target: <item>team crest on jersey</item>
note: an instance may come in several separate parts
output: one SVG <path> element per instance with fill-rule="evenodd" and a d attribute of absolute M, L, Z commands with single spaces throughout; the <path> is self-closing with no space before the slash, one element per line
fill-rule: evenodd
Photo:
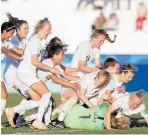
<path fill-rule="evenodd" d="M 86 56 L 86 61 L 87 63 L 90 59 L 90 56 L 88 56 L 90 55 Z"/>
<path fill-rule="evenodd" d="M 121 108 L 117 109 L 120 111 L 118 112 L 123 112 L 123 109 Z"/>

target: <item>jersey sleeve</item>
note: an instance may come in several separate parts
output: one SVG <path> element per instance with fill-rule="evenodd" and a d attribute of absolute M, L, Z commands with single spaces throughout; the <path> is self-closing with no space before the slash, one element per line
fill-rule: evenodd
<path fill-rule="evenodd" d="M 148 108 L 147 110 L 144 104 L 143 103 L 140 107 L 140 112 L 141 116 L 145 118 L 146 117 L 148 117 Z"/>
<path fill-rule="evenodd" d="M 86 45 L 82 44 L 78 46 L 77 51 L 77 57 L 79 60 L 83 60 L 86 61 L 87 54 L 88 52 L 88 48 L 86 43 Z"/>
<path fill-rule="evenodd" d="M 88 81 L 87 77 L 88 79 L 87 73 L 83 78 L 81 82 L 81 88 L 86 89 L 87 89 L 88 85 Z"/>
<path fill-rule="evenodd" d="M 65 72 L 64 71 L 58 64 L 56 67 L 60 72 L 61 73 Z"/>
<path fill-rule="evenodd" d="M 118 98 L 115 102 L 114 101 L 112 105 L 113 105 L 115 109 L 117 109 L 121 107 L 123 100 L 122 96 L 121 98 Z"/>
<path fill-rule="evenodd" d="M 100 58 L 100 49 L 96 47 L 93 49 L 94 54 L 94 58 Z"/>
<path fill-rule="evenodd" d="M 28 45 L 30 46 L 31 54 L 40 54 L 41 48 L 41 42 L 38 40 L 34 39 L 30 41 Z"/>

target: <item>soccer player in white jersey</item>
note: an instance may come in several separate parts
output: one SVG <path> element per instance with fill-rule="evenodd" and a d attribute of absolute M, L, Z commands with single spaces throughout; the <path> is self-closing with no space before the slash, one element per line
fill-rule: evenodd
<path fill-rule="evenodd" d="M 92 104 L 89 100 L 90 96 L 91 97 L 100 91 L 100 89 L 105 87 L 109 82 L 110 80 L 110 76 L 108 72 L 104 70 L 100 70 L 97 74 L 91 73 L 84 75 L 83 79 L 82 80 L 80 90 L 78 91 L 79 95 L 81 101 L 87 105 L 87 107 L 92 108 L 90 109 L 94 109 L 96 106 Z"/>
<path fill-rule="evenodd" d="M 111 105 L 110 106 L 107 111 L 105 117 L 105 125 L 106 129 L 111 129 L 111 113 L 115 111 L 116 110 L 118 110 L 118 113 L 116 117 L 120 118 L 121 116 L 122 118 L 122 115 L 128 116 L 130 117 L 131 115 L 140 113 L 142 117 L 146 120 L 148 126 L 148 111 L 143 103 L 143 96 L 141 92 L 136 92 L 134 93 L 128 93 L 128 94 L 124 96 L 119 98 Z"/>
<path fill-rule="evenodd" d="M 112 43 L 116 42 L 115 41 L 115 37 L 113 42 L 112 40 L 111 40 L 105 30 L 99 29 L 98 29 L 94 31 L 92 35 L 90 40 L 83 42 L 79 45 L 77 47 L 74 53 L 73 58 L 71 62 L 71 67 L 74 68 L 79 68 L 80 71 L 76 74 L 82 78 L 85 73 L 89 73 L 94 71 L 95 69 L 96 71 L 96 68 L 92 68 L 88 67 L 88 65 L 91 61 L 93 58 L 95 61 L 95 67 L 100 67 L 100 48 L 104 43 L 105 39 Z"/>
<path fill-rule="evenodd" d="M 45 82 L 49 79 L 51 79 L 53 82 L 63 86 L 65 86 L 69 88 L 71 88 L 75 91 L 74 89 L 76 89 L 80 86 L 76 83 L 74 83 L 68 82 L 68 80 L 75 81 L 79 80 L 79 78 L 77 77 L 75 77 L 65 73 L 64 71 L 60 66 L 62 63 L 62 61 L 64 57 L 65 45 L 64 45 L 60 43 L 55 43 L 47 45 L 46 49 L 47 55 L 46 59 L 42 61 L 42 63 L 48 66 L 57 68 L 60 72 L 59 74 L 54 74 L 51 72 L 45 70 L 39 69 L 38 70 L 38 77 L 44 81 Z M 74 103 L 77 102 L 77 99 L 74 98 L 78 95 L 74 92 L 71 95 L 70 92 L 66 94 L 68 95 L 66 96 L 71 96 L 71 97 L 74 101 Z M 45 114 L 44 118 L 45 118 L 46 125 L 50 124 L 49 123 L 49 121 L 46 122 L 46 119 L 48 119 Z M 65 80 L 61 79 L 57 77 L 58 75 L 62 76 Z M 50 118 L 49 115 L 48 117 Z"/>
<path fill-rule="evenodd" d="M 9 42 L 8 41 L 10 37 L 12 37 L 15 31 L 15 27 L 12 23 L 8 22 L 4 22 L 1 26 L 1 40 L 2 44 L 1 49 L 1 61 L 2 61 L 5 55 L 6 55 L 14 59 L 18 60 L 22 60 L 22 57 L 21 57 L 16 54 L 21 54 L 24 52 L 20 49 L 19 49 Z M 3 76 L 1 72 L 1 116 L 5 108 L 6 104 L 7 94 L 8 96 L 6 89 L 3 79 Z"/>
<path fill-rule="evenodd" d="M 16 35 L 11 38 L 10 42 L 17 47 L 23 50 L 25 49 L 27 42 L 27 41 L 26 37 L 29 31 L 28 32 L 29 28 L 28 23 L 24 20 L 19 20 L 18 18 L 14 17 L 9 13 L 7 13 L 8 19 L 9 17 L 9 22 L 13 23 L 15 25 L 16 31 Z M 7 57 L 6 64 L 4 72 L 4 77 L 5 81 L 8 86 L 13 88 L 20 92 L 20 91 L 16 86 L 14 83 L 14 81 L 16 74 L 17 69 L 20 62 L 21 61 L 17 61 L 9 57 Z M 23 113 L 19 114 L 16 120 L 16 126 L 17 124 L 18 119 L 19 121 L 23 119 L 22 117 Z M 23 99 L 22 101 L 24 101 Z"/>
<path fill-rule="evenodd" d="M 42 40 L 47 38 L 47 37 L 51 32 L 51 25 L 48 19 L 46 18 L 44 19 L 39 21 L 36 26 L 35 28 L 35 32 L 34 33 L 29 40 L 24 52 L 23 59 L 19 65 L 18 68 L 17 73 L 17 77 L 22 84 L 23 84 L 22 88 L 25 90 L 29 88 L 30 88 L 41 96 L 40 102 L 39 106 L 37 119 L 33 122 L 33 126 L 39 129 L 42 124 L 42 129 L 46 129 L 46 126 L 42 123 L 43 115 L 50 101 L 51 94 L 49 90 L 45 85 L 43 81 L 38 78 L 37 77 L 37 68 L 39 68 L 56 73 L 58 73 L 58 70 L 52 67 L 50 67 L 42 63 L 40 57 L 42 44 L 41 43 Z M 12 109 L 10 109 L 8 115 L 9 113 L 9 118 L 8 120 L 11 126 L 14 127 L 14 124 L 13 119 L 14 113 Z"/>
<path fill-rule="evenodd" d="M 127 94 L 126 90 L 125 89 L 123 85 L 122 87 L 122 83 L 127 83 L 132 80 L 135 74 L 136 70 L 134 66 L 128 63 L 125 63 L 122 67 L 119 73 L 115 74 L 111 74 L 111 80 L 109 84 L 106 86 L 108 87 L 106 87 L 101 90 L 100 89 L 99 96 L 97 97 L 102 98 L 104 95 L 107 99 L 107 96 L 109 100 L 110 98 L 110 102 L 112 102 L 116 100 L 118 98 Z"/>
<path fill-rule="evenodd" d="M 24 20 L 20 20 L 17 18 L 12 17 L 11 14 L 7 14 L 8 18 L 9 18 L 9 22 L 13 23 L 15 25 L 16 29 L 16 35 L 11 38 L 10 42 L 16 46 L 17 47 L 23 50 L 24 50 L 25 47 L 27 43 L 27 41 L 26 37 L 28 33 L 29 28 L 28 23 Z M 9 57 L 7 57 L 5 69 L 4 73 L 4 77 L 6 84 L 10 86 L 11 87 L 15 88 L 14 83 L 14 77 L 15 75 L 20 61 L 17 61 Z"/>

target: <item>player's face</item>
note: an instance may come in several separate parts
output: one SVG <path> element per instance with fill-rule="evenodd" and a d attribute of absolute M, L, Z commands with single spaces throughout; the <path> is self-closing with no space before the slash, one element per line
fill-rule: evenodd
<path fill-rule="evenodd" d="M 3 34 L 5 36 L 3 36 L 5 41 L 9 40 L 9 37 L 10 39 L 13 35 L 15 31 L 15 29 L 13 29 L 7 32 L 6 30 Z"/>
<path fill-rule="evenodd" d="M 125 72 L 122 73 L 124 77 L 124 82 L 127 83 L 133 79 L 134 75 L 135 74 L 131 72 L 123 73 Z"/>
<path fill-rule="evenodd" d="M 134 110 L 140 106 L 142 102 L 142 98 L 134 97 L 131 101 L 129 106 L 130 108 L 130 109 Z"/>
<path fill-rule="evenodd" d="M 18 34 L 21 38 L 25 38 L 27 35 L 29 31 L 29 27 L 27 23 L 25 23 L 21 25 L 20 28 L 17 29 Z"/>
<path fill-rule="evenodd" d="M 49 35 L 51 34 L 51 26 L 48 22 L 47 25 L 46 23 L 42 30 L 43 34 L 43 39 L 46 39 L 48 36 Z"/>
<path fill-rule="evenodd" d="M 116 62 L 115 66 L 111 67 L 113 66 L 109 66 L 109 70 L 108 68 L 109 73 L 117 74 L 119 71 L 119 64 L 117 63 Z"/>
<path fill-rule="evenodd" d="M 101 44 L 102 46 L 105 40 L 105 35 L 101 34 L 99 35 L 95 38 L 93 39 L 96 45 L 96 47 L 100 48 L 101 46 Z"/>
<path fill-rule="evenodd" d="M 57 65 L 58 63 L 60 65 L 61 64 L 64 57 L 64 51 L 62 50 L 60 50 L 59 54 L 55 54 L 53 57 L 53 58 Z"/>

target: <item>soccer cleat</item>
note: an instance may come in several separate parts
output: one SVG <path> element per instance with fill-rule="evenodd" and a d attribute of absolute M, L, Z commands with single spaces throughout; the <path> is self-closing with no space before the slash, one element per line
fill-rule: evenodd
<path fill-rule="evenodd" d="M 36 120 L 31 120 L 27 117 L 25 117 L 25 120 L 24 118 L 26 125 L 30 128 L 34 128 L 32 125 L 32 123 Z"/>
<path fill-rule="evenodd" d="M 56 128 L 54 124 L 53 123 L 49 123 L 47 126 L 47 128 L 52 129 L 52 128 Z"/>
<path fill-rule="evenodd" d="M 51 121 L 52 121 L 56 120 L 59 116 L 60 113 L 55 113 L 55 114 L 51 116 Z"/>
<path fill-rule="evenodd" d="M 58 121 L 60 120 L 56 121 L 55 126 L 57 128 L 65 128 L 65 125 L 63 121 Z"/>
<path fill-rule="evenodd" d="M 17 119 L 16 120 L 16 127 L 23 127 L 24 126 L 24 122 L 25 122 L 23 118 L 23 115 L 18 115 Z"/>

